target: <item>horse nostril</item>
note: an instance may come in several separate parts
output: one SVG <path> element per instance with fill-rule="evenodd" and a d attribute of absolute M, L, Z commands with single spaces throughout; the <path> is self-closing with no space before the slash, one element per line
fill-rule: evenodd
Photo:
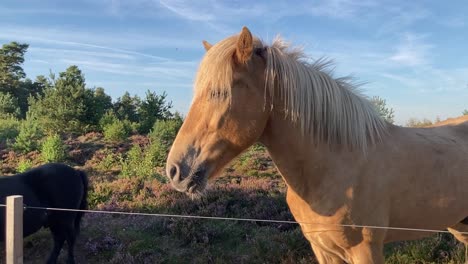
<path fill-rule="evenodd" d="M 176 165 L 172 165 L 169 170 L 168 173 L 168 175 L 170 179 L 174 179 L 179 176 L 179 167 Z"/>

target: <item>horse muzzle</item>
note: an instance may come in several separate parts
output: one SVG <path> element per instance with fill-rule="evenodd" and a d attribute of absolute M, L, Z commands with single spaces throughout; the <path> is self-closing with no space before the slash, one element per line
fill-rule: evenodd
<path fill-rule="evenodd" d="M 202 166 L 198 166 L 195 168 L 190 168 L 187 166 L 182 166 L 176 163 L 172 163 L 167 165 L 166 169 L 166 173 L 170 181 L 173 188 L 180 192 L 183 192 L 191 194 L 198 193 L 202 192 L 205 189 L 207 181 L 207 175 L 206 171 Z"/>

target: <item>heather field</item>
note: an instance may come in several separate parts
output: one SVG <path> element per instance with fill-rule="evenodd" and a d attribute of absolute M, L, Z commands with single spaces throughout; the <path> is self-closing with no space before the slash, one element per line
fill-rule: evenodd
<path fill-rule="evenodd" d="M 77 137 L 64 138 L 63 146 L 66 151 L 63 162 L 87 171 L 91 185 L 88 199 L 91 209 L 99 210 L 190 215 L 286 220 L 293 220 L 285 200 L 286 187 L 263 146 L 255 145 L 236 159 L 211 186 L 203 198 L 194 200 L 171 189 L 163 175 L 163 163 L 167 149 L 158 147 L 150 137 L 135 135 L 121 141 L 109 141 L 100 133 L 92 133 Z M 313 254 L 298 225 L 292 224 L 262 223 L 199 219 L 182 219 L 145 216 L 130 216 L 95 214 L 90 213 L 85 216 L 82 226 L 82 233 L 78 240 L 76 254 L 78 263 L 315 263 Z M 464 259 L 464 248 L 449 235 L 439 234 L 424 240 L 391 244 L 385 248 L 387 263 L 462 263 Z M 43 163 L 42 152 L 36 151 L 22 154 L 4 145 L 1 151 L 1 174 L 10 174 Z M 53 244 L 48 230 L 42 230 L 25 240 L 25 263 L 43 263 Z M 65 262 L 65 253 L 60 259 Z M 156 168 L 151 164 L 159 164 Z"/>

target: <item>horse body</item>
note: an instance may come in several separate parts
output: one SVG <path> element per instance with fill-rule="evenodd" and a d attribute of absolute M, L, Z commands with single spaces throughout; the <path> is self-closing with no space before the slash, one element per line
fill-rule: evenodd
<path fill-rule="evenodd" d="M 300 59 L 304 56 L 299 50 L 287 50 L 288 45 L 278 39 L 270 46 L 265 46 L 244 27 L 240 35 L 228 38 L 213 46 L 205 44 L 207 53 L 202 62 L 195 83 L 195 96 L 190 110 L 174 142 L 167 160 L 167 174 L 173 186 L 178 190 L 193 195 L 203 191 L 209 178 L 215 177 L 227 163 L 256 141 L 264 144 L 288 186 L 287 201 L 293 215 L 300 224 L 305 237 L 309 240 L 320 263 L 384 263 L 383 244 L 391 241 L 415 239 L 432 234 L 428 232 L 390 229 L 385 227 L 439 230 L 448 228 L 462 243 L 468 244 L 468 235 L 460 233 L 468 231 L 465 219 L 468 215 L 468 131 L 468 122 L 431 128 L 403 128 L 386 123 L 379 115 L 369 101 L 359 94 L 353 85 L 345 78 L 334 79 L 326 69 L 328 62 L 320 61 L 311 64 Z"/>
<path fill-rule="evenodd" d="M 468 123 L 457 126 L 448 126 L 436 128 L 423 128 L 413 129 L 390 126 L 383 142 L 369 148 L 366 155 L 354 151 L 335 151 L 324 145 L 317 146 L 311 142 L 305 143 L 297 129 L 288 121 L 281 118 L 277 120 L 270 119 L 268 130 L 260 140 L 267 148 L 272 158 L 288 185 L 287 202 L 296 220 L 301 223 L 302 230 L 316 250 L 321 249 L 335 253 L 340 252 L 340 259 L 352 259 L 344 253 L 361 244 L 381 244 L 393 241 L 416 239 L 432 234 L 427 232 L 345 227 L 339 225 L 361 225 L 385 227 L 395 227 L 440 230 L 455 226 L 468 215 L 467 191 L 468 187 Z"/>
<path fill-rule="evenodd" d="M 87 177 L 85 173 L 63 164 L 50 163 L 17 175 L 0 177 L 0 202 L 4 204 L 7 196 L 14 195 L 22 195 L 25 206 L 34 207 L 44 207 L 78 209 L 87 209 L 87 202 L 86 202 L 88 183 Z M 81 218 L 84 213 L 78 212 L 48 211 L 30 208 L 24 211 L 23 222 L 23 234 L 25 237 L 36 232 L 43 227 L 47 227 L 51 230 L 54 240 L 54 248 L 49 258 L 48 263 L 56 263 L 58 256 L 63 245 L 66 239 L 68 246 L 68 263 L 74 263 L 74 258 L 73 249 L 76 237 L 79 232 Z M 4 227 L 5 215 L 4 210 L 0 210 L 0 225 Z M 4 240 L 4 228 L 0 229 L 0 240 Z"/>

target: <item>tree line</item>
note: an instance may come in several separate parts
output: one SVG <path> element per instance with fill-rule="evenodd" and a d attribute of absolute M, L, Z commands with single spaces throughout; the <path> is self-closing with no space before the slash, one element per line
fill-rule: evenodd
<path fill-rule="evenodd" d="M 29 45 L 15 42 L 3 45 L 0 51 L 0 119 L 14 119 L 37 123 L 44 132 L 51 132 L 74 133 L 79 134 L 91 131 L 102 131 L 102 124 L 103 118 L 114 118 L 126 122 L 138 133 L 147 134 L 157 120 L 164 120 L 181 117 L 176 113 L 171 112 L 173 103 L 167 101 L 167 93 L 157 94 L 148 90 L 144 98 L 135 95 L 133 96 L 126 92 L 114 102 L 102 87 L 87 88 L 84 73 L 75 65 L 70 66 L 64 71 L 57 74 L 52 73 L 48 76 L 41 75 L 36 77 L 34 81 L 27 77 L 22 66 L 24 62 L 24 57 Z"/>

